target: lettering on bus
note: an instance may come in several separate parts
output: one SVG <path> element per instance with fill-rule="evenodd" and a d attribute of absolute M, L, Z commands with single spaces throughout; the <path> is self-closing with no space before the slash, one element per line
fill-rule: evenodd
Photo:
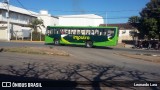
<path fill-rule="evenodd" d="M 80 40 L 89 40 L 91 38 L 88 36 L 73 36 L 73 39 Z"/>

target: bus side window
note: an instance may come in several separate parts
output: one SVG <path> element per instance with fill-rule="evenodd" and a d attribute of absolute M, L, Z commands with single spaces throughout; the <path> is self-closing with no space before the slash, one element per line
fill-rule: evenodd
<path fill-rule="evenodd" d="M 104 36 L 104 29 L 100 29 L 99 31 L 99 35 L 102 36 Z"/>
<path fill-rule="evenodd" d="M 90 35 L 90 31 L 92 30 L 86 30 L 86 34 L 84 35 Z"/>
<path fill-rule="evenodd" d="M 95 34 L 94 31 L 95 30 L 91 30 L 90 34 L 93 35 Z"/>
<path fill-rule="evenodd" d="M 109 38 L 113 37 L 115 32 L 114 30 L 108 30 L 107 35 Z"/>
<path fill-rule="evenodd" d="M 74 35 L 72 34 L 74 34 L 74 30 L 72 28 L 70 31 L 70 34 Z"/>
<path fill-rule="evenodd" d="M 99 35 L 99 30 L 95 30 L 95 35 Z"/>
<path fill-rule="evenodd" d="M 103 30 L 104 34 L 102 35 L 107 36 L 107 30 L 105 29 Z"/>
<path fill-rule="evenodd" d="M 65 34 L 64 30 L 61 29 L 61 34 Z"/>
<path fill-rule="evenodd" d="M 77 35 L 80 35 L 81 31 L 82 30 L 77 29 L 76 32 Z"/>
<path fill-rule="evenodd" d="M 50 35 L 50 30 L 49 29 L 46 31 L 46 35 Z"/>
<path fill-rule="evenodd" d="M 71 34 L 74 35 L 76 34 L 76 30 L 75 29 L 71 29 Z"/>
<path fill-rule="evenodd" d="M 100 32 L 99 35 L 102 36 L 102 32 Z"/>
<path fill-rule="evenodd" d="M 56 29 L 53 29 L 53 34 L 56 34 Z"/>
<path fill-rule="evenodd" d="M 85 30 L 81 30 L 81 35 L 86 35 L 85 32 Z"/>
<path fill-rule="evenodd" d="M 60 29 L 57 29 L 56 32 L 56 34 L 60 34 Z"/>

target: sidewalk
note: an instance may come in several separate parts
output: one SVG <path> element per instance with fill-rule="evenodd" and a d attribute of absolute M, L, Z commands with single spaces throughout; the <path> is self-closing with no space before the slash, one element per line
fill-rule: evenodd
<path fill-rule="evenodd" d="M 112 47 L 119 48 L 132 48 L 133 46 L 133 45 L 121 43 L 118 43 L 118 45 Z"/>
<path fill-rule="evenodd" d="M 158 55 L 154 55 L 140 54 L 136 54 L 122 53 L 115 53 L 116 55 L 120 55 L 125 57 L 137 59 L 147 61 L 156 63 L 160 63 L 160 58 L 159 60 L 160 56 Z"/>
<path fill-rule="evenodd" d="M 19 40 L 12 40 L 9 42 L 40 42 L 44 43 L 44 41 L 31 41 Z M 7 40 L 6 42 L 8 42 Z"/>

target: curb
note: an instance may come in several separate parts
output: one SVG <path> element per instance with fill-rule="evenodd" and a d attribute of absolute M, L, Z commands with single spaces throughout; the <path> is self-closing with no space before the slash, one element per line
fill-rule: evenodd
<path fill-rule="evenodd" d="M 152 54 L 137 54 L 139 53 L 135 54 L 135 55 L 139 55 L 148 56 L 160 57 L 160 55 Z"/>
<path fill-rule="evenodd" d="M 16 41 L 17 40 L 12 40 L 9 42 L 43 42 L 44 44 L 44 41 L 24 41 L 20 40 Z"/>

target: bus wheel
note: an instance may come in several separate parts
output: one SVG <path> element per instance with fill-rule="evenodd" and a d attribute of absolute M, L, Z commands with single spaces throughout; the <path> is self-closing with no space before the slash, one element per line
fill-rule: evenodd
<path fill-rule="evenodd" d="M 54 45 L 59 45 L 60 43 L 58 39 L 55 39 L 54 41 Z"/>
<path fill-rule="evenodd" d="M 93 47 L 93 42 L 91 41 L 86 41 L 86 47 L 89 48 Z"/>

